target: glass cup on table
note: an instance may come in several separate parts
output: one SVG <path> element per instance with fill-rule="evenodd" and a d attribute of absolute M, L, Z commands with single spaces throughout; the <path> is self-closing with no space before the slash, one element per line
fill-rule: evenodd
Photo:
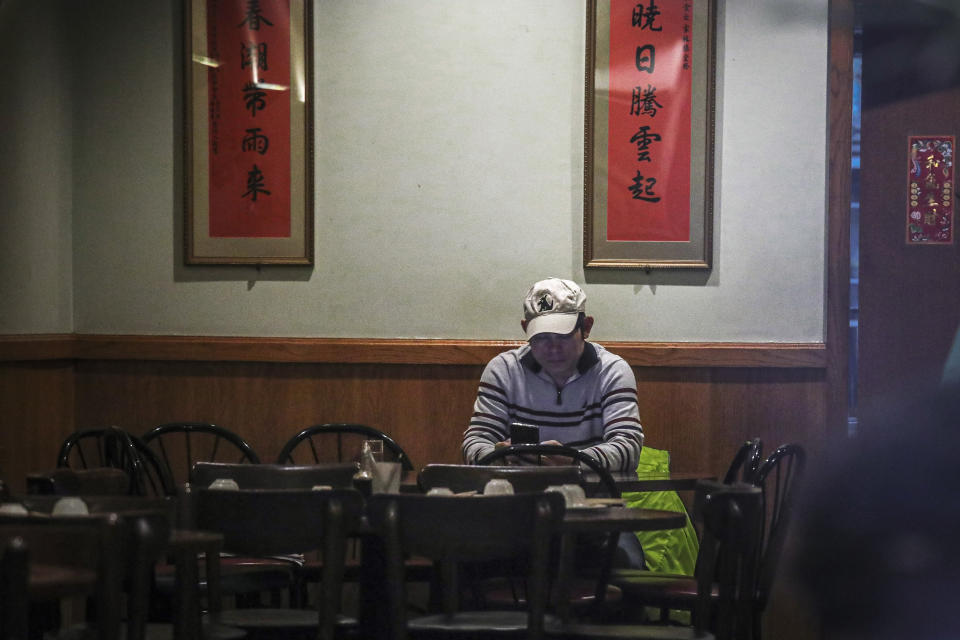
<path fill-rule="evenodd" d="M 365 441 L 365 446 L 368 446 L 374 462 L 384 462 L 384 454 L 383 441 L 378 439 Z"/>

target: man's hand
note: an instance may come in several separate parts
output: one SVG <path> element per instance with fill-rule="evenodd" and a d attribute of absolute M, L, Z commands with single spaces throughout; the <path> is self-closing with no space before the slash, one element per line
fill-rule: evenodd
<path fill-rule="evenodd" d="M 577 465 L 578 462 L 566 456 L 560 455 L 542 455 L 540 458 L 540 464 L 546 466 L 562 466 Z M 544 445 L 563 446 L 558 440 L 547 440 L 540 443 Z"/>

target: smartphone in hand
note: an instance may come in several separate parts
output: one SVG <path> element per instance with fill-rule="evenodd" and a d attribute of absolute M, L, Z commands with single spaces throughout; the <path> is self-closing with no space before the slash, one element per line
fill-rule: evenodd
<path fill-rule="evenodd" d="M 540 440 L 539 426 L 520 423 L 512 423 L 510 426 L 510 432 L 511 444 L 539 444 Z"/>

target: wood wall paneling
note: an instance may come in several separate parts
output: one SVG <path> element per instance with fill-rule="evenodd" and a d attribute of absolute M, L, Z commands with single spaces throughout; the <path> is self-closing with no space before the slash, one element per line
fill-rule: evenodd
<path fill-rule="evenodd" d="M 479 376 L 488 358 L 516 343 L 453 341 L 331 341 L 133 336 L 83 336 L 42 339 L 0 336 L 0 378 L 4 411 L 0 450 L 0 468 L 16 486 L 26 472 L 53 465 L 60 441 L 73 429 L 113 424 L 141 433 L 160 423 L 179 419 L 215 422 L 242 434 L 266 461 L 273 461 L 286 439 L 304 427 L 321 422 L 362 422 L 385 429 L 407 450 L 417 467 L 430 462 L 460 462 L 460 439 L 471 414 Z M 670 450 L 674 471 L 703 471 L 720 477 L 739 443 L 756 435 L 764 439 L 767 451 L 786 441 L 801 442 L 815 457 L 823 445 L 827 428 L 826 350 L 823 345 L 769 345 L 605 343 L 632 364 L 637 378 L 641 417 L 649 446 Z M 794 603 L 797 595 L 790 584 L 781 585 L 770 604 L 767 635 L 788 639 L 814 637 L 810 620 Z"/>
<path fill-rule="evenodd" d="M 0 360 L 74 358 L 85 360 L 141 360 L 218 362 L 237 361 L 264 362 L 483 365 L 498 353 L 522 343 L 514 341 L 459 340 L 288 338 L 183 336 L 78 335 L 74 336 L 0 336 Z M 652 366 L 820 368 L 826 365 L 826 346 L 820 343 L 668 343 L 604 342 L 605 346 L 622 356 L 632 365 Z"/>
<path fill-rule="evenodd" d="M 309 425 L 324 422 L 360 422 L 388 431 L 406 450 L 415 463 L 459 461 L 459 439 L 469 419 L 481 367 L 456 365 L 405 365 L 147 362 L 107 361 L 82 361 L 77 364 L 77 423 L 86 426 L 116 424 L 139 433 L 168 420 L 193 420 L 213 422 L 237 432 L 250 442 L 264 461 L 273 461 L 288 438 Z"/>
<path fill-rule="evenodd" d="M 25 492 L 25 475 L 31 471 L 54 468 L 60 443 L 74 428 L 74 367 L 70 360 L 0 362 L 0 451 L 0 475 L 14 492 Z"/>

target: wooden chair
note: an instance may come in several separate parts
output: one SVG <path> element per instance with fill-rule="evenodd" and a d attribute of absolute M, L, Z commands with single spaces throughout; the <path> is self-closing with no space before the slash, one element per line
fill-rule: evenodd
<path fill-rule="evenodd" d="M 28 569 L 28 550 L 22 537 L 16 536 L 6 540 L 0 555 L 0 640 L 28 640 L 29 624 Z"/>
<path fill-rule="evenodd" d="M 492 479 L 507 479 L 516 493 L 542 492 L 552 485 L 580 484 L 583 478 L 578 466 L 485 466 L 471 465 L 429 464 L 419 472 L 417 480 L 418 487 L 423 494 L 434 488 L 447 488 L 456 493 L 471 493 L 482 494 L 487 482 Z M 508 607 L 521 608 L 525 606 L 525 600 L 521 574 L 516 580 L 508 576 L 501 576 L 486 584 L 475 584 L 473 596 L 475 600 L 490 606 L 502 608 Z M 483 571 L 482 567 L 475 567 L 476 578 L 481 580 Z M 438 585 L 434 585 L 430 601 L 437 602 L 435 590 Z M 496 569 L 503 570 L 499 564 Z"/>
<path fill-rule="evenodd" d="M 730 484 L 734 482 L 751 482 L 762 460 L 762 442 L 760 438 L 754 438 L 743 443 L 734 456 L 730 463 L 723 479 L 724 484 Z"/>
<path fill-rule="evenodd" d="M 30 616 L 28 624 L 30 637 L 38 637 L 45 632 L 55 637 L 60 632 L 59 603 L 62 598 L 86 598 L 93 606 L 86 625 L 99 640 L 118 640 L 120 636 L 123 559 L 118 551 L 124 542 L 119 516 L 99 517 L 0 514 L 0 542 L 5 547 L 20 544 L 25 545 L 28 568 L 28 585 L 26 591 L 31 607 L 46 613 Z M 13 628 L 23 628 L 22 611 L 14 614 Z M 44 628 L 35 628 L 42 623 Z"/>
<path fill-rule="evenodd" d="M 126 472 L 121 469 L 109 467 L 98 467 L 83 469 L 75 469 L 60 467 L 46 471 L 34 472 L 27 475 L 26 480 L 27 493 L 38 495 L 72 495 L 76 496 L 91 495 L 119 495 L 128 494 L 130 487 L 130 481 Z"/>
<path fill-rule="evenodd" d="M 75 469 L 88 469 L 96 467 L 111 467 L 123 470 L 129 479 L 128 493 L 135 495 L 171 496 L 176 494 L 175 485 L 165 466 L 139 438 L 115 426 L 110 427 L 79 430 L 67 437 L 62 444 L 57 459 L 57 466 Z"/>
<path fill-rule="evenodd" d="M 173 552 L 169 543 L 176 518 L 177 506 L 175 500 L 167 497 L 150 497 L 94 494 L 82 497 L 91 517 L 117 518 L 120 531 L 118 546 L 111 551 L 121 558 L 125 599 L 124 610 L 126 614 L 125 637 L 130 640 L 177 638 L 200 638 L 198 601 L 200 596 L 196 583 L 179 585 L 177 603 L 174 614 L 174 625 L 154 621 L 148 625 L 155 595 L 154 584 L 154 567 Z M 26 495 L 20 501 L 32 513 L 49 514 L 61 496 L 51 495 Z M 203 631 L 206 637 L 224 640 L 242 635 L 236 630 L 223 630 L 210 628 Z M 196 562 L 196 554 L 191 559 Z"/>
<path fill-rule="evenodd" d="M 472 491 L 481 493 L 487 482 L 492 479 L 505 479 L 509 481 L 516 492 L 541 492 L 551 485 L 582 484 L 582 475 L 579 466 L 489 466 L 442 464 L 429 464 L 418 472 L 417 482 L 419 489 L 425 493 L 433 488 L 445 487 L 456 493 Z"/>
<path fill-rule="evenodd" d="M 367 425 L 352 423 L 328 423 L 314 425 L 302 430 L 287 441 L 278 456 L 277 463 L 284 464 L 335 462 L 351 462 L 358 453 L 364 440 L 381 440 L 384 444 L 385 459 L 400 462 L 404 471 L 412 471 L 414 466 L 408 455 L 396 441 L 383 431 Z"/>
<path fill-rule="evenodd" d="M 758 576 L 758 555 L 762 517 L 762 494 L 759 488 L 744 484 L 727 485 L 711 481 L 701 481 L 697 488 L 694 510 L 701 522 L 704 530 L 696 580 L 696 593 L 691 626 L 683 627 L 646 624 L 612 624 L 557 623 L 547 628 L 547 635 L 565 640 L 624 638 L 646 640 L 751 640 L 753 592 Z"/>
<path fill-rule="evenodd" d="M 791 443 L 779 447 L 758 467 L 753 483 L 762 489 L 764 510 L 763 533 L 761 541 L 760 570 L 753 609 L 754 640 L 762 638 L 762 619 L 776 575 L 798 494 L 798 487 L 803 475 L 806 462 L 806 453 L 800 445 Z"/>
<path fill-rule="evenodd" d="M 148 446 L 167 467 L 169 475 L 177 485 L 187 481 L 194 463 L 200 461 L 213 462 L 218 461 L 256 464 L 260 463 L 260 458 L 249 443 L 232 431 L 214 424 L 199 422 L 171 422 L 154 427 L 141 436 L 141 440 Z"/>
<path fill-rule="evenodd" d="M 194 488 L 207 487 L 215 480 L 223 478 L 235 480 L 241 489 L 308 489 L 318 485 L 328 485 L 333 488 L 351 488 L 354 474 L 358 471 L 356 463 L 337 463 L 301 465 L 224 463 L 218 462 L 198 462 L 193 465 L 190 476 L 190 483 Z"/>
<path fill-rule="evenodd" d="M 257 464 L 196 462 L 191 473 L 191 486 L 198 488 L 207 487 L 216 479 L 232 479 L 243 489 L 310 489 L 315 486 L 328 486 L 335 489 L 348 489 L 353 487 L 353 477 L 357 470 L 357 463 L 334 463 L 303 465 Z M 223 589 L 225 594 L 236 594 L 241 586 L 233 583 L 242 578 L 245 589 L 256 588 L 256 571 L 267 571 L 266 582 L 274 596 L 274 605 L 279 607 L 279 590 L 290 589 L 292 606 L 302 606 L 306 600 L 308 587 L 321 581 L 323 574 L 323 559 L 321 554 L 300 554 L 288 557 L 256 558 L 233 557 L 224 559 Z M 358 579 L 360 556 L 359 543 L 354 539 L 349 539 L 344 581 L 353 582 Z M 428 571 L 430 567 L 422 567 L 421 571 Z"/>
<path fill-rule="evenodd" d="M 576 616 L 588 616 L 605 617 L 611 615 L 619 606 L 621 595 L 618 587 L 610 585 L 609 580 L 618 549 L 619 532 L 610 532 L 601 544 L 591 540 L 586 541 L 588 547 L 603 555 L 598 563 L 575 577 L 567 592 L 569 596 L 568 609 Z M 524 468 L 524 465 L 503 466 L 513 461 L 525 462 L 526 466 L 539 464 L 542 456 L 565 457 L 577 464 L 585 466 L 600 479 L 600 484 L 609 499 L 618 499 L 622 494 L 609 472 L 595 460 L 584 452 L 570 447 L 544 444 L 518 444 L 496 449 L 479 460 L 478 466 L 495 465 L 500 462 L 500 469 Z M 488 598 L 502 599 L 506 595 L 513 596 L 513 590 L 508 595 L 500 591 L 487 594 Z M 582 539 L 577 546 L 584 546 Z"/>
<path fill-rule="evenodd" d="M 516 464 L 539 465 L 542 456 L 565 457 L 579 465 L 586 466 L 590 471 L 598 476 L 609 498 L 620 498 L 620 491 L 608 470 L 593 458 L 582 451 L 562 445 L 534 444 L 517 444 L 498 448 L 479 459 L 477 464 L 481 466 L 492 465 L 496 463 L 503 465 Z"/>
<path fill-rule="evenodd" d="M 548 590 L 548 566 L 551 544 L 558 532 L 564 511 L 563 497 L 557 493 L 522 493 L 514 495 L 456 497 L 403 494 L 377 494 L 368 499 L 367 512 L 371 528 L 384 541 L 386 560 L 386 577 L 378 583 L 387 591 L 386 604 L 389 634 L 380 637 L 401 638 L 429 635 L 447 638 L 462 636 L 477 638 L 510 634 L 534 639 L 543 637 Z M 525 559 L 528 563 L 526 610 L 466 610 L 461 607 L 458 567 L 461 562 L 484 562 Z M 404 560 L 409 554 L 429 558 L 441 566 L 443 603 L 441 612 L 425 616 L 407 617 Z"/>
<path fill-rule="evenodd" d="M 805 465 L 805 453 L 799 445 L 789 444 L 776 449 L 759 467 L 753 475 L 752 485 L 761 488 L 763 520 L 758 559 L 760 569 L 751 599 L 754 638 L 760 640 L 762 628 L 762 617 L 776 573 L 792 511 L 796 486 Z M 697 599 L 696 572 L 703 571 L 703 560 L 698 556 L 695 575 L 652 574 L 648 572 L 626 570 L 614 572 L 611 581 L 620 588 L 626 601 L 660 608 L 662 613 L 667 610 L 693 610 Z"/>
<path fill-rule="evenodd" d="M 241 628 L 258 637 L 314 637 L 325 640 L 333 637 L 340 607 L 342 576 L 347 534 L 357 528 L 362 509 L 362 496 L 354 489 L 312 490 L 250 490 L 224 491 L 199 488 L 185 492 L 194 526 L 200 529 L 221 533 L 224 537 L 223 551 L 250 557 L 260 557 L 321 551 L 325 560 L 317 605 L 314 609 L 282 608 L 257 608 L 224 610 L 219 603 L 211 603 L 211 619 L 224 626 Z"/>

